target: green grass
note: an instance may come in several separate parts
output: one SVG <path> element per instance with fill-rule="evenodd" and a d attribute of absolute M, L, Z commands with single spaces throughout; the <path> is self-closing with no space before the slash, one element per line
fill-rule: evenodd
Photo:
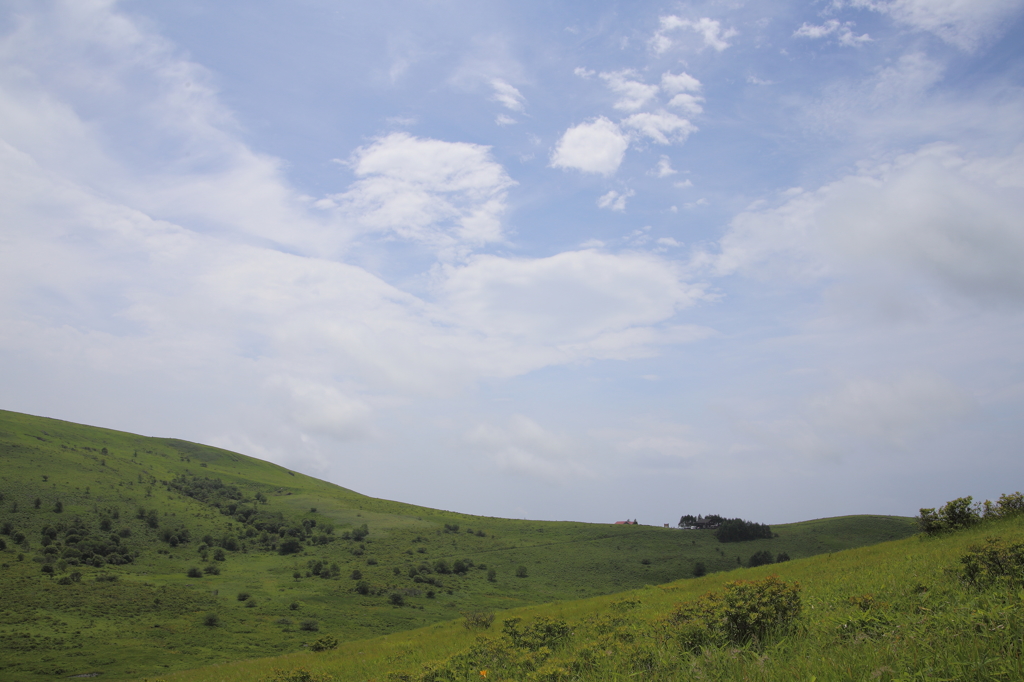
<path fill-rule="evenodd" d="M 759 549 L 797 559 L 907 536 L 915 532 L 913 519 L 879 516 L 841 517 L 773 527 L 778 538 L 722 545 L 707 531 L 684 531 L 656 527 L 513 520 L 465 515 L 377 499 L 240 454 L 178 440 L 147 437 L 0 410 L 0 524 L 11 524 L 0 559 L 0 679 L 25 681 L 100 671 L 106 679 L 150 677 L 172 671 L 298 651 L 324 633 L 352 642 L 445 623 L 468 611 L 497 611 L 603 595 L 691 577 L 698 560 L 712 572 L 730 571 Z M 299 554 L 280 556 L 243 522 L 165 485 L 183 473 L 213 478 L 238 487 L 249 501 L 241 506 L 282 514 L 291 527 L 314 521 L 313 537 L 329 524 L 335 526 L 327 544 L 315 545 L 304 539 Z M 110 544 L 109 535 L 125 529 L 131 534 L 116 541 L 132 558 L 131 563 L 96 567 L 59 564 L 68 554 L 67 530 L 77 527 Z M 465 559 L 475 565 L 464 575 L 423 574 L 439 585 L 412 581 L 409 568 Z M 199 537 L 236 535 L 240 549 L 225 552 L 225 560 L 201 559 Z M 328 579 L 306 575 L 312 561 L 338 565 L 338 575 Z M 187 528 L 191 540 L 173 547 L 160 538 L 165 529 Z M 156 529 L 135 516 L 139 507 L 158 511 Z M 360 542 L 341 538 L 365 523 L 370 534 Z M 357 594 L 351 571 L 359 570 L 371 593 Z M 219 567 L 220 575 L 187 576 L 189 568 Z M 43 546 L 43 528 L 62 528 L 49 548 Z M 317 621 L 318 633 L 299 628 L 307 620 Z M 388 597 L 401 593 L 405 605 L 393 606 Z M 219 621 L 213 628 L 202 623 L 211 612 Z M 59 584 L 75 572 L 82 574 L 79 582 Z M 528 577 L 514 577 L 518 566 L 526 566 Z M 235 598 L 243 590 L 252 596 L 244 603 Z M 266 505 L 251 501 L 259 494 L 266 497 Z M 117 581 L 96 581 L 99 576 L 115 576 Z M 105 518 L 111 531 L 100 531 Z"/>
<path fill-rule="evenodd" d="M 1017 585 L 997 584 L 981 591 L 965 585 L 958 575 L 961 557 L 988 538 L 997 537 L 1016 543 L 1024 542 L 1024 518 L 1018 516 L 935 538 L 921 536 L 771 566 L 747 569 L 578 601 L 519 608 L 501 615 L 488 633 L 468 630 L 458 621 L 342 645 L 337 650 L 244 661 L 164 676 L 162 682 L 228 682 L 311 679 L 326 682 L 366 680 L 481 680 L 479 670 L 488 670 L 487 680 L 622 680 L 645 679 L 745 680 L 1024 680 L 1024 591 Z M 760 579 L 772 574 L 800 586 L 803 610 L 792 633 L 759 642 L 710 647 L 692 653 L 678 644 L 665 618 L 678 603 L 692 601 L 707 592 L 721 592 L 727 581 Z M 573 632 L 566 642 L 534 655 L 537 668 L 532 671 L 465 654 L 487 641 L 492 651 L 502 651 L 501 620 L 512 616 L 522 618 L 525 626 L 543 619 L 563 620 Z"/>

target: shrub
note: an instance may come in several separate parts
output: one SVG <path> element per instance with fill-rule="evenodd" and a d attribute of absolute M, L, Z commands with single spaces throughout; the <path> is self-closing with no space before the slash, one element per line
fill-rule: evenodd
<path fill-rule="evenodd" d="M 695 651 L 706 645 L 718 645 L 727 642 L 742 644 L 753 641 L 762 642 L 772 635 L 785 633 L 791 630 L 801 610 L 798 583 L 787 584 L 776 576 L 769 576 L 761 580 L 751 581 L 736 581 L 726 584 L 724 593 L 707 593 L 695 601 L 679 605 L 667 619 L 669 629 L 684 647 Z"/>
<path fill-rule="evenodd" d="M 707 574 L 707 570 L 706 566 L 702 561 L 697 561 L 694 567 L 693 573 L 694 577 L 701 577 Z"/>
<path fill-rule="evenodd" d="M 748 560 L 748 567 L 755 567 L 774 563 L 774 559 L 772 554 L 766 550 L 762 550 L 754 553 Z"/>
<path fill-rule="evenodd" d="M 490 582 L 496 582 L 497 571 L 492 568 L 487 570 L 487 580 Z"/>
<path fill-rule="evenodd" d="M 356 569 L 351 572 L 350 578 L 354 580 L 361 580 L 363 576 L 360 570 Z"/>
<path fill-rule="evenodd" d="M 203 624 L 209 627 L 214 627 L 218 625 L 220 621 L 218 616 L 214 613 L 209 613 L 204 617 Z"/>
<path fill-rule="evenodd" d="M 960 578 L 968 585 L 975 588 L 984 588 L 998 582 L 1017 588 L 1024 585 L 1024 543 L 1010 544 L 999 538 L 988 538 L 983 546 L 974 545 L 968 548 L 969 552 L 960 558 L 961 565 Z"/>
<path fill-rule="evenodd" d="M 528 577 L 528 571 L 525 565 L 521 565 L 517 567 L 515 573 L 516 577 L 524 578 Z"/>
<path fill-rule="evenodd" d="M 278 549 L 279 554 L 284 555 L 297 553 L 302 550 L 302 545 L 300 541 L 294 538 L 290 538 L 280 543 Z"/>
<path fill-rule="evenodd" d="M 203 570 L 204 573 L 208 575 L 219 575 L 221 571 L 219 566 L 213 565 L 207 565 Z"/>
<path fill-rule="evenodd" d="M 336 649 L 340 643 L 336 637 L 330 635 L 326 635 L 319 638 L 312 643 L 309 648 L 311 652 L 321 652 Z"/>
<path fill-rule="evenodd" d="M 360 580 L 356 585 L 354 589 L 358 594 L 364 595 L 368 595 L 370 592 L 370 587 L 368 583 L 364 580 Z"/>
<path fill-rule="evenodd" d="M 197 567 L 190 567 L 187 572 L 187 576 L 191 578 L 201 578 L 203 574 L 201 570 Z"/>
<path fill-rule="evenodd" d="M 0 551 L 3 551 L 7 549 L 6 541 L 4 541 L 1 537 L 0 540 Z"/>
<path fill-rule="evenodd" d="M 301 630 L 306 631 L 318 631 L 319 627 L 318 622 L 310 619 L 302 621 L 299 626 Z"/>
<path fill-rule="evenodd" d="M 769 525 L 751 522 L 737 518 L 723 520 L 715 533 L 715 537 L 721 542 L 736 542 L 760 539 L 771 539 L 774 535 Z"/>
<path fill-rule="evenodd" d="M 462 614 L 464 617 L 463 624 L 466 629 L 488 629 L 494 621 L 494 613 L 488 612 L 466 612 Z"/>
<path fill-rule="evenodd" d="M 389 596 L 389 603 L 395 606 L 403 606 L 405 602 L 403 595 L 399 593 L 395 592 Z"/>
<path fill-rule="evenodd" d="M 53 511 L 56 513 L 62 513 L 63 511 L 63 505 L 62 501 L 58 500 L 57 500 L 54 505 Z"/>
<path fill-rule="evenodd" d="M 780 563 L 790 561 L 790 557 L 787 552 L 783 552 L 778 554 L 776 559 L 776 563 Z"/>
<path fill-rule="evenodd" d="M 223 549 L 218 548 L 214 551 L 213 558 L 216 561 L 225 561 L 226 557 L 225 553 Z"/>
<path fill-rule="evenodd" d="M 249 599 L 249 600 L 245 602 L 245 607 L 248 608 L 253 608 L 257 606 L 257 603 L 255 599 Z"/>
<path fill-rule="evenodd" d="M 242 591 L 244 592 L 239 592 L 236 597 L 238 601 L 243 601 L 243 602 L 249 599 L 251 595 L 247 592 Z"/>
<path fill-rule="evenodd" d="M 297 602 L 292 601 L 289 605 L 289 609 L 295 611 L 293 610 L 297 610 L 300 608 L 300 604 Z"/>
<path fill-rule="evenodd" d="M 935 534 L 946 531 L 953 531 L 963 529 L 976 524 L 981 520 L 979 505 L 972 505 L 973 498 L 969 496 L 950 501 L 937 510 L 933 508 L 920 508 L 920 515 L 917 520 L 922 530 L 929 534 Z"/>

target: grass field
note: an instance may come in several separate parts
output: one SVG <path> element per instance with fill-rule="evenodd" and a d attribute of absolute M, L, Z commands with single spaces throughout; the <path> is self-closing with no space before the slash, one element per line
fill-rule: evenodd
<path fill-rule="evenodd" d="M 244 455 L 173 439 L 154 438 L 0 411 L 0 541 L 0 678 L 25 681 L 98 672 L 108 679 L 150 677 L 170 671 L 299 651 L 324 634 L 349 642 L 452 621 L 465 612 L 501 612 L 523 606 L 580 599 L 691 578 L 699 561 L 711 574 L 733 570 L 757 551 L 788 554 L 793 560 L 908 536 L 917 531 L 912 519 L 880 516 L 842 517 L 775 526 L 775 539 L 720 544 L 709 531 L 685 531 L 657 527 L 514 520 L 472 516 L 376 499 Z M 204 500 L 178 481 L 221 485 L 221 498 Z"/>
<path fill-rule="evenodd" d="M 1024 680 L 1024 520 L 1021 516 L 934 538 L 921 536 L 769 566 L 745 569 L 577 601 L 526 607 L 502 613 L 488 631 L 468 630 L 461 621 L 340 645 L 336 650 L 246 661 L 183 672 L 159 678 L 162 682 L 301 682 L 482 680 L 626 680 L 643 679 L 848 681 L 853 680 Z M 729 582 L 762 580 L 771 575 L 798 587 L 803 610 L 790 631 L 756 641 L 709 646 L 692 651 L 681 644 L 680 628 L 668 618 L 679 603 L 692 602 L 707 593 L 722 593 Z M 1017 561 L 1007 578 L 980 588 L 965 584 L 962 557 L 994 537 L 1017 546 Z M 502 620 L 521 618 L 519 630 L 563 624 L 568 635 L 541 649 L 518 648 L 501 631 Z"/>

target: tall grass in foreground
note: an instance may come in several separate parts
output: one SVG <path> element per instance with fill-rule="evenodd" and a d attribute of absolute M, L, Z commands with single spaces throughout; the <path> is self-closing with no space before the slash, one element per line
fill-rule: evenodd
<path fill-rule="evenodd" d="M 352 680 L 441 682 L 469 680 L 608 681 L 643 679 L 728 680 L 1024 680 L 1024 565 L 1014 565 L 1015 557 L 1024 562 L 1024 516 L 986 522 L 954 533 L 917 537 L 839 553 L 646 588 L 611 596 L 518 609 L 499 614 L 490 630 L 470 630 L 460 620 L 375 639 L 346 643 L 331 651 L 240 662 L 168 675 L 166 682 L 343 682 Z M 768 627 L 751 637 L 713 636 L 702 640 L 691 635 L 703 616 L 692 616 L 703 595 L 712 602 L 725 598 L 730 583 L 741 579 L 747 585 L 766 584 L 769 575 L 778 575 L 777 583 L 799 587 L 800 614 L 783 628 Z M 969 558 L 997 545 L 990 538 L 1002 539 L 1004 574 L 987 581 L 970 580 Z M 769 613 L 772 599 L 758 597 L 755 589 L 739 601 L 739 607 Z"/>

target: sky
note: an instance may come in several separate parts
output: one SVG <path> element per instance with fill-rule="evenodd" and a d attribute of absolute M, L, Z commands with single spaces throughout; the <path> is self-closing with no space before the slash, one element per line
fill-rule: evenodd
<path fill-rule="evenodd" d="M 385 0 L 371 3 L 318 0 L 3 0 L 0 4 L 0 408 L 139 433 L 192 440 L 266 459 L 368 495 L 472 514 L 534 519 L 675 524 L 682 514 L 718 514 L 772 524 L 857 513 L 910 515 L 960 496 L 994 499 L 1024 484 L 1024 0 L 728 0 L 692 2 Z"/>

